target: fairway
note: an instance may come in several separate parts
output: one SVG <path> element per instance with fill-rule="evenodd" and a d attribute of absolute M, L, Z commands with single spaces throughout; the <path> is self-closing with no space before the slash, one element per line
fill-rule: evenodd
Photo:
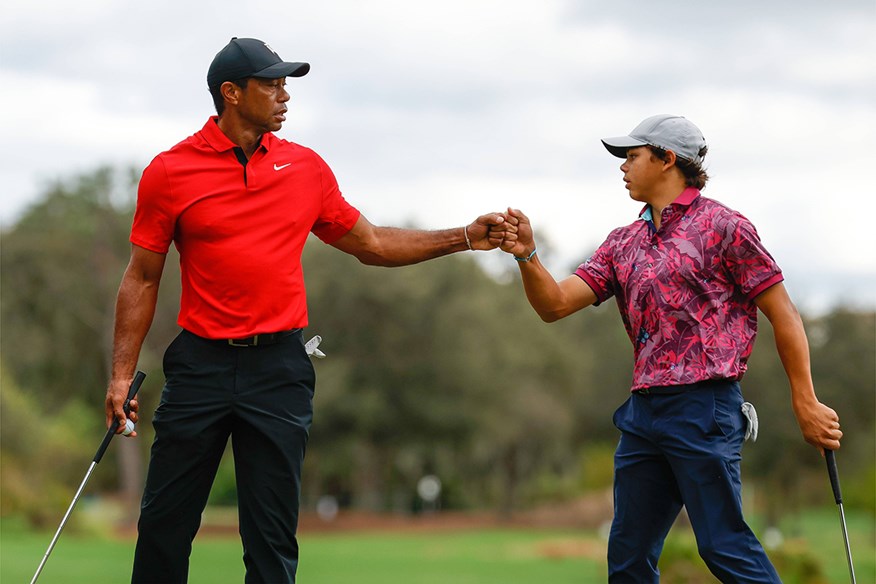
<path fill-rule="evenodd" d="M 427 584 L 452 582 L 456 584 L 492 584 L 542 581 L 554 584 L 604 582 L 604 544 L 587 536 L 563 531 L 484 530 L 447 533 L 393 533 L 303 534 L 300 539 L 302 561 L 298 581 L 307 584 L 336 584 L 355 581 L 360 584 Z M 96 539 L 65 534 L 59 541 L 40 578 L 40 583 L 87 584 L 129 582 L 134 540 Z M 189 584 L 210 584 L 243 582 L 242 547 L 236 537 L 208 537 L 196 539 L 191 560 Z M 0 552 L 0 582 L 29 582 L 50 538 L 50 534 L 14 533 L 4 530 Z"/>
<path fill-rule="evenodd" d="M 560 529 L 487 528 L 420 530 L 364 530 L 329 532 L 301 532 L 301 559 L 298 581 L 303 584 L 446 584 L 510 584 L 540 582 L 555 584 L 586 584 L 606 582 L 605 541 L 592 531 Z M 57 544 L 39 580 L 41 584 L 84 584 L 129 582 L 134 538 L 100 538 L 66 531 Z M 196 539 L 191 557 L 190 584 L 229 584 L 243 582 L 242 548 L 236 533 L 218 536 L 206 532 Z M 797 531 L 821 563 L 829 584 L 843 584 L 849 580 L 835 510 L 827 508 L 803 513 L 786 532 Z M 52 537 L 50 532 L 35 533 L 22 528 L 14 521 L 4 520 L 0 526 L 0 583 L 29 582 Z M 853 512 L 849 522 L 858 582 L 876 582 L 876 556 L 873 517 Z M 669 538 L 690 539 L 689 533 L 674 531 Z M 786 583 L 798 581 L 793 575 L 781 574 Z"/>
<path fill-rule="evenodd" d="M 604 566 L 605 546 L 603 542 L 580 533 L 546 531 L 491 530 L 455 533 L 379 534 L 324 535 L 302 538 L 302 562 L 299 573 L 301 582 L 326 583 L 333 582 L 437 584 L 451 582 L 458 584 L 484 584 L 516 582 L 588 583 L 605 582 Z"/>

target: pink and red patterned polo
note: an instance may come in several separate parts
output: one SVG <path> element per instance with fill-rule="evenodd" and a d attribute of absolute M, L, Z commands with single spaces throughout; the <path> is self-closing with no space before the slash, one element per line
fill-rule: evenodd
<path fill-rule="evenodd" d="M 574 272 L 591 287 L 601 303 L 614 295 L 627 332 L 634 347 L 634 370 L 631 390 L 660 386 L 689 384 L 712 379 L 740 379 L 745 372 L 757 331 L 757 309 L 753 299 L 760 293 L 783 280 L 781 270 L 762 244 L 754 227 L 744 216 L 716 201 L 702 196 L 696 188 L 688 188 L 662 211 L 660 229 L 656 230 L 647 205 L 635 223 L 613 230 L 596 252 Z"/>

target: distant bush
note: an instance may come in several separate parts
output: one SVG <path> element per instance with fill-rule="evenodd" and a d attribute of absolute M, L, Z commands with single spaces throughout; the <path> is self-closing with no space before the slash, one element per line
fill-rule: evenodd
<path fill-rule="evenodd" d="M 713 584 L 717 581 L 699 555 L 695 540 L 692 535 L 673 535 L 668 538 L 659 562 L 662 582 L 683 582 L 687 584 Z M 784 542 L 781 547 L 769 551 L 769 556 L 785 584 L 827 584 L 828 581 L 821 563 L 804 542 L 797 540 Z"/>
<path fill-rule="evenodd" d="M 62 516 L 86 470 L 90 447 L 83 438 L 82 420 L 87 418 L 84 408 L 74 402 L 53 413 L 46 413 L 37 396 L 24 393 L 8 376 L 3 375 L 0 381 L 0 455 L 3 471 L 0 475 L 0 517 L 15 514 L 22 516 L 33 526 L 44 527 L 57 523 Z"/>

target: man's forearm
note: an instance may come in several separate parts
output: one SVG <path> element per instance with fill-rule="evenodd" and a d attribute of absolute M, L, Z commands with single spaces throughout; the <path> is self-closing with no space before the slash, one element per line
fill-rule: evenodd
<path fill-rule="evenodd" d="M 519 264 L 522 282 L 526 296 L 530 304 L 540 317 L 547 322 L 553 322 L 562 316 L 557 312 L 561 302 L 562 293 L 556 281 L 541 263 L 538 257 L 534 256 L 527 262 Z"/>
<path fill-rule="evenodd" d="M 815 392 L 811 375 L 809 348 L 802 320 L 796 308 L 790 300 L 783 285 L 779 283 L 770 288 L 755 299 L 757 305 L 770 321 L 774 331 L 776 348 L 790 383 L 792 407 L 803 437 L 807 442 L 820 449 L 834 450 L 840 447 L 841 432 L 837 413 L 833 409 L 819 402 Z"/>
<path fill-rule="evenodd" d="M 496 249 L 504 237 L 500 231 L 492 231 L 506 221 L 503 215 L 495 213 L 480 216 L 467 226 L 433 231 L 392 227 L 381 227 L 371 224 L 364 216 L 360 216 L 353 228 L 332 244 L 335 248 L 356 257 L 362 264 L 389 267 L 402 266 L 414 264 L 460 251 Z"/>
<path fill-rule="evenodd" d="M 439 230 L 420 230 L 389 227 L 375 227 L 377 238 L 378 246 L 364 252 L 358 257 L 364 264 L 392 267 L 414 264 L 457 252 L 469 250 L 463 227 Z"/>
<path fill-rule="evenodd" d="M 544 322 L 554 322 L 595 303 L 598 299 L 588 285 L 575 274 L 557 282 L 535 254 L 529 261 L 519 263 L 520 271 L 525 293 L 530 304 Z"/>
<path fill-rule="evenodd" d="M 128 379 L 133 377 L 143 342 L 153 320 L 157 301 L 158 284 L 137 280 L 126 273 L 119 290 L 116 307 L 112 364 L 112 379 Z"/>

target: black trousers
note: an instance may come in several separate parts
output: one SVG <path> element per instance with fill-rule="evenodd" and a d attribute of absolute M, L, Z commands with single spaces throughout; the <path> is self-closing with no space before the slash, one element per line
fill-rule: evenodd
<path fill-rule="evenodd" d="M 229 437 L 232 442 L 237 486 L 240 530 L 247 583 L 294 583 L 298 560 L 297 526 L 301 484 L 301 471 L 311 422 L 315 374 L 304 348 L 300 331 L 268 346 L 234 347 L 183 331 L 169 346 L 163 359 L 166 382 L 153 422 L 155 435 L 141 509 L 132 580 L 136 584 L 186 583 L 192 542 L 199 528 L 202 513 Z"/>

